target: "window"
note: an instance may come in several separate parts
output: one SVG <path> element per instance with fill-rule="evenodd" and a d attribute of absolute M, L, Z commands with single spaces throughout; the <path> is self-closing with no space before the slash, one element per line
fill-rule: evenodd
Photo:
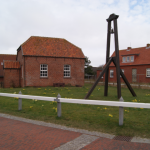
<path fill-rule="evenodd" d="M 113 78 L 114 76 L 114 70 L 110 70 L 110 78 Z"/>
<path fill-rule="evenodd" d="M 128 55 L 127 57 L 127 62 L 131 61 L 130 60 L 130 57 Z"/>
<path fill-rule="evenodd" d="M 146 71 L 146 77 L 150 77 L 150 68 L 147 68 Z"/>
<path fill-rule="evenodd" d="M 131 62 L 134 62 L 134 56 L 131 56 Z"/>
<path fill-rule="evenodd" d="M 130 62 L 134 62 L 134 56 L 128 56 L 126 57 L 122 57 L 122 62 L 125 63 Z"/>
<path fill-rule="evenodd" d="M 126 62 L 126 57 L 123 57 L 123 62 Z"/>
<path fill-rule="evenodd" d="M 48 77 L 48 65 L 46 64 L 41 64 L 40 67 L 40 77 Z"/>
<path fill-rule="evenodd" d="M 70 77 L 70 75 L 71 69 L 69 68 L 71 68 L 70 65 L 64 65 L 64 77 Z"/>
<path fill-rule="evenodd" d="M 1 65 L 3 65 L 3 62 L 1 62 Z"/>

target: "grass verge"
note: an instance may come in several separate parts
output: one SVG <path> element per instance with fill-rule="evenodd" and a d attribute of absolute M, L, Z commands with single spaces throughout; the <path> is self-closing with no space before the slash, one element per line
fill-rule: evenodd
<path fill-rule="evenodd" d="M 16 98 L 4 97 L 0 97 L 0 112 L 31 119 L 54 123 L 76 128 L 85 129 L 91 131 L 98 131 L 117 135 L 134 136 L 138 136 L 143 137 L 150 138 L 150 109 L 130 108 L 124 108 L 124 125 L 119 127 L 119 108 L 117 107 L 100 106 L 92 105 L 72 104 L 66 103 L 62 103 L 62 117 L 58 118 L 56 110 L 57 103 L 53 102 L 40 101 L 24 99 L 22 101 L 22 110 L 18 112 L 18 99 Z M 85 95 L 88 91 L 92 84 L 86 84 L 82 87 L 50 87 L 32 88 L 34 87 L 18 88 L 0 89 L 0 92 L 5 93 L 19 93 L 21 90 L 23 95 L 34 95 L 45 96 L 56 97 L 58 93 L 62 96 L 61 97 L 72 99 L 73 98 L 83 99 Z M 125 101 L 131 102 L 136 101 L 134 102 L 150 103 L 150 90 L 144 89 L 134 89 L 137 95 L 137 97 L 132 96 L 127 88 L 122 88 L 122 95 Z M 104 90 L 104 86 L 97 86 L 89 98 L 95 100 L 101 100 L 118 101 L 117 96 L 117 87 L 109 87 L 107 98 L 103 96 Z"/>

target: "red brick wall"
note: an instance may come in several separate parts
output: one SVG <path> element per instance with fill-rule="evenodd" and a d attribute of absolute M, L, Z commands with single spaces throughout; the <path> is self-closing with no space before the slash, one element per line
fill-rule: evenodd
<path fill-rule="evenodd" d="M 19 87 L 20 86 L 19 77 L 20 69 L 4 69 L 4 88 L 15 87 Z"/>
<path fill-rule="evenodd" d="M 21 67 L 20 72 L 20 81 L 21 87 L 24 87 L 24 56 L 22 54 L 22 50 L 20 50 L 17 54 L 17 61 L 21 62 L 20 63 L 20 69 Z"/>
<path fill-rule="evenodd" d="M 41 57 L 26 57 L 28 56 L 24 57 L 25 61 L 25 65 L 22 67 L 25 67 L 25 78 L 24 76 L 25 82 L 25 86 L 52 86 L 54 82 L 55 83 L 60 83 L 71 84 L 72 86 L 79 85 L 83 86 L 84 84 L 84 59 L 79 59 L 63 58 L 59 58 Z M 41 78 L 40 75 L 40 64 L 47 64 L 48 66 L 48 78 Z M 64 78 L 64 65 L 71 65 L 71 77 L 69 78 Z"/>
<path fill-rule="evenodd" d="M 3 68 L 3 64 L 2 66 L 1 64 L 3 61 L 4 60 L 12 60 L 16 61 L 16 55 L 6 54 L 0 54 L 0 75 L 1 77 L 0 78 L 0 82 L 3 81 L 3 80 L 2 76 L 4 76 Z"/>
<path fill-rule="evenodd" d="M 137 83 L 150 83 L 150 77 L 146 77 L 146 69 L 149 68 L 150 68 L 150 65 L 139 65 L 135 66 L 122 66 L 119 68 L 124 69 L 124 73 L 127 79 L 130 83 L 134 83 L 132 81 L 132 69 L 137 69 Z M 117 82 L 116 75 L 116 68 L 114 67 L 109 67 L 109 77 L 108 81 L 111 82 Z M 112 78 L 110 78 L 110 70 L 114 70 L 114 77 Z M 124 82 L 122 78 L 121 77 L 121 82 Z M 105 76 L 104 77 L 105 79 Z"/>
<path fill-rule="evenodd" d="M 100 74 L 102 71 L 103 70 L 97 70 L 97 78 L 98 78 Z M 103 82 L 104 80 L 104 76 L 103 74 L 103 78 L 101 78 L 100 82 Z"/>

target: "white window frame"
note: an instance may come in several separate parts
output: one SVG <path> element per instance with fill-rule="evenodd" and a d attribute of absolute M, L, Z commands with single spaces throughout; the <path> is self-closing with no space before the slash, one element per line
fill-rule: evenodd
<path fill-rule="evenodd" d="M 125 63 L 126 61 L 126 57 L 122 57 L 122 62 Z"/>
<path fill-rule="evenodd" d="M 146 77 L 150 77 L 150 68 L 147 68 L 146 71 Z"/>
<path fill-rule="evenodd" d="M 110 70 L 110 78 L 113 78 L 114 76 L 114 70 Z"/>
<path fill-rule="evenodd" d="M 40 64 L 40 77 L 45 78 L 43 77 L 48 77 L 48 65 L 46 64 Z"/>
<path fill-rule="evenodd" d="M 131 62 L 134 62 L 134 56 L 131 56 L 130 58 Z M 132 58 L 133 58 L 133 59 L 132 60 Z"/>
<path fill-rule="evenodd" d="M 3 65 L 3 62 L 1 62 L 1 65 Z"/>
<path fill-rule="evenodd" d="M 64 65 L 64 78 L 72 77 L 71 76 L 71 66 L 69 65 Z"/>
<path fill-rule="evenodd" d="M 130 62 L 130 58 L 131 57 L 127 56 L 127 62 Z"/>

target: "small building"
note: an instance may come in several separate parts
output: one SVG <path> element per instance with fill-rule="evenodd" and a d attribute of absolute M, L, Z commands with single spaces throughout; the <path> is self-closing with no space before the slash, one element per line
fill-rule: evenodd
<path fill-rule="evenodd" d="M 78 86 L 83 86 L 84 84 L 84 67 L 85 57 L 81 49 L 73 44 L 64 39 L 59 38 L 41 37 L 35 36 L 31 36 L 28 40 L 21 44 L 17 51 L 16 61 L 7 60 L 7 61 L 3 60 L 4 64 L 3 68 L 4 72 L 4 87 L 10 87 L 12 86 L 16 87 L 21 86 L 21 87 L 32 86 L 36 87 L 45 86 L 52 86 L 55 84 Z"/>
<path fill-rule="evenodd" d="M 3 82 L 4 78 L 3 64 L 4 63 L 3 60 L 11 60 L 16 61 L 16 55 L 6 54 L 0 54 L 0 82 Z"/>
<path fill-rule="evenodd" d="M 146 47 L 134 48 L 128 47 L 127 49 L 119 51 L 120 67 L 125 75 L 127 79 L 130 83 L 150 83 L 150 58 L 149 60 L 150 52 L 150 44 L 147 44 Z M 117 82 L 116 73 L 116 68 L 112 62 L 109 67 L 109 77 L 108 81 L 111 82 Z M 115 56 L 115 52 L 114 52 L 111 57 L 113 57 Z M 100 73 L 100 71 L 97 71 L 97 75 L 101 74 Z M 121 81 L 121 82 L 125 82 L 123 80 L 120 75 Z"/>

